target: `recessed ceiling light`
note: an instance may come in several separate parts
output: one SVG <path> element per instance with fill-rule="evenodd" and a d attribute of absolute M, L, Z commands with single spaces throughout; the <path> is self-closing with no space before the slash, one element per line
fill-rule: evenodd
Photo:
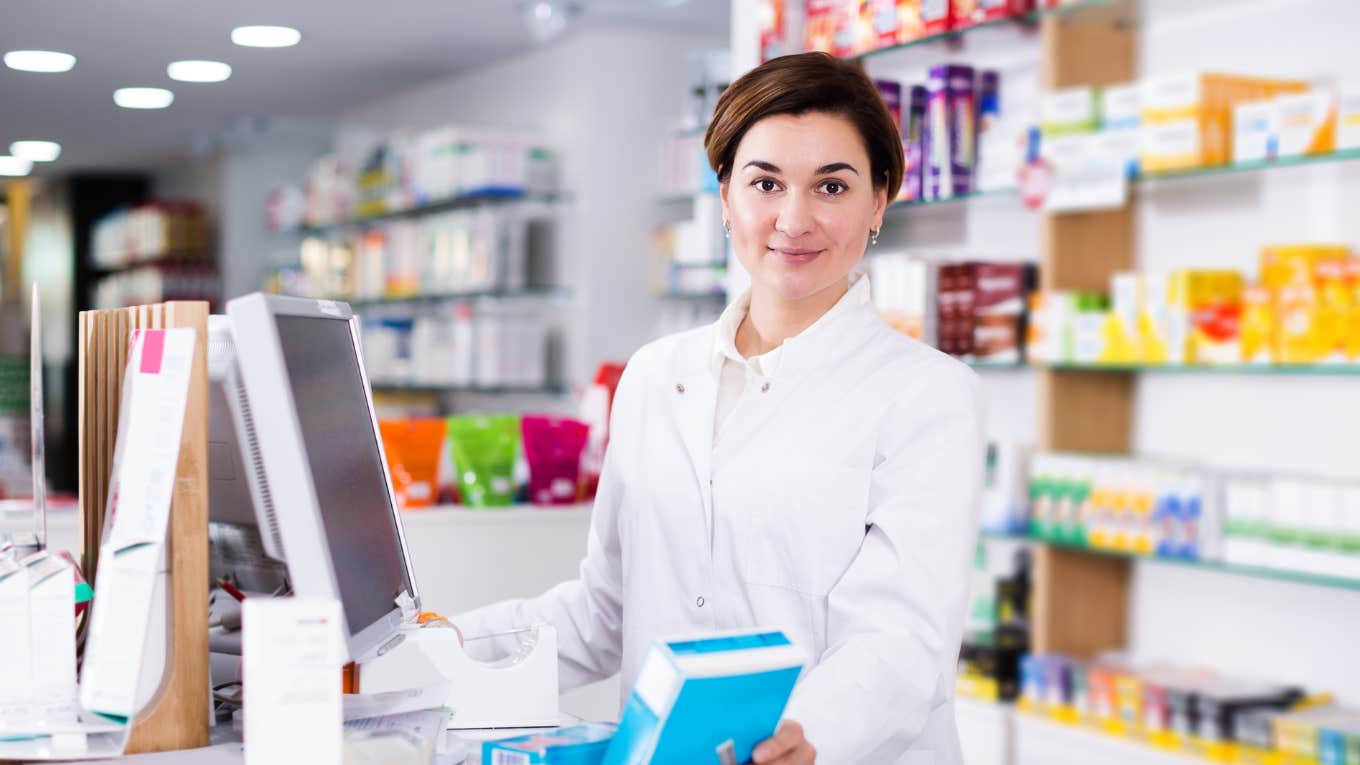
<path fill-rule="evenodd" d="M 32 164 L 29 160 L 23 159 L 16 157 L 0 155 L 0 176 L 13 177 L 19 177 L 26 176 L 31 172 Z"/>
<path fill-rule="evenodd" d="M 49 162 L 54 161 L 60 156 L 61 150 L 60 144 L 52 141 L 32 140 L 23 140 L 10 143 L 10 152 L 13 157 L 28 160 L 32 162 Z"/>
<path fill-rule="evenodd" d="M 232 43 L 246 47 L 261 47 L 265 48 L 288 47 L 298 44 L 301 38 L 301 34 L 297 29 L 281 26 L 243 26 L 232 29 L 231 36 Z"/>
<path fill-rule="evenodd" d="M 4 53 L 4 62 L 9 68 L 22 71 L 49 73 L 55 73 L 66 72 L 72 69 L 76 61 L 75 57 L 66 53 L 52 51 L 30 50 L 17 50 Z"/>
<path fill-rule="evenodd" d="M 173 93 L 167 89 L 144 87 L 119 88 L 114 93 L 114 101 L 120 107 L 132 109 L 161 109 L 170 106 L 174 99 Z"/>
<path fill-rule="evenodd" d="M 167 74 L 171 79 L 184 82 L 205 83 L 212 83 L 225 81 L 231 76 L 232 70 L 228 64 L 222 62 L 202 60 L 175 61 L 167 66 Z"/>

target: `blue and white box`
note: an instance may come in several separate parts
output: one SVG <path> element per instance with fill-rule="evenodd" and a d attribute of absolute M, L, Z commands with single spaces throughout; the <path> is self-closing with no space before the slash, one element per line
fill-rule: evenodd
<path fill-rule="evenodd" d="M 774 733 L 805 663 L 805 656 L 780 630 L 744 630 L 691 639 L 660 641 L 652 645 L 639 673 L 616 734 L 605 757 L 604 765 L 723 765 L 750 762 L 754 747 Z"/>

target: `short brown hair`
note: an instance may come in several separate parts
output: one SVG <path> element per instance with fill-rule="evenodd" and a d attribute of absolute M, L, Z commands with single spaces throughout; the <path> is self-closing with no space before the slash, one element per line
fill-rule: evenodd
<path fill-rule="evenodd" d="M 738 145 L 751 126 L 769 116 L 820 113 L 842 116 L 853 124 L 863 140 L 870 159 L 874 188 L 886 188 L 889 201 L 895 198 L 902 182 L 905 163 L 900 131 L 873 83 L 858 66 L 820 51 L 778 57 L 762 64 L 739 78 L 720 97 L 705 136 L 705 146 L 709 163 L 722 183 L 729 181 Z"/>

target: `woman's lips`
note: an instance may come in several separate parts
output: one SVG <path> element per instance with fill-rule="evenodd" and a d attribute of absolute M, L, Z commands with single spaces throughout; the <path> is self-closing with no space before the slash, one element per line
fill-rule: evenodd
<path fill-rule="evenodd" d="M 773 254 L 786 264 L 797 265 L 809 263 L 816 259 L 824 250 L 818 249 L 796 248 L 766 248 Z"/>

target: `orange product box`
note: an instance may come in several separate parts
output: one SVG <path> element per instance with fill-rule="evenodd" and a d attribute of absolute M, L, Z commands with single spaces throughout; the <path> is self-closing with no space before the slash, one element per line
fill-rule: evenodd
<path fill-rule="evenodd" d="M 841 0 L 806 0 L 805 11 L 805 50 L 834 53 L 837 20 L 843 7 Z"/>
<path fill-rule="evenodd" d="M 1152 173 L 1226 164 L 1231 158 L 1233 131 L 1233 108 L 1239 104 L 1308 90 L 1307 82 L 1248 77 L 1221 73 L 1190 73 L 1149 79 L 1141 85 L 1142 115 L 1145 127 L 1145 144 L 1141 158 L 1143 169 Z"/>
<path fill-rule="evenodd" d="M 428 507 L 436 503 L 439 491 L 439 459 L 445 436 L 445 421 L 440 418 L 420 418 L 422 419 L 381 420 L 379 426 L 398 504 L 401 509 Z"/>
<path fill-rule="evenodd" d="M 758 19 L 761 62 L 767 61 L 780 55 L 783 51 L 785 43 L 785 3 L 789 0 L 759 0 L 758 7 Z"/>
<path fill-rule="evenodd" d="M 902 44 L 914 41 L 926 35 L 925 24 L 922 15 L 922 4 L 924 0 L 896 0 L 896 44 Z"/>
<path fill-rule="evenodd" d="M 930 36 L 946 33 L 953 28 L 953 6 L 957 0 L 920 0 L 920 10 L 923 26 L 924 36 Z"/>

